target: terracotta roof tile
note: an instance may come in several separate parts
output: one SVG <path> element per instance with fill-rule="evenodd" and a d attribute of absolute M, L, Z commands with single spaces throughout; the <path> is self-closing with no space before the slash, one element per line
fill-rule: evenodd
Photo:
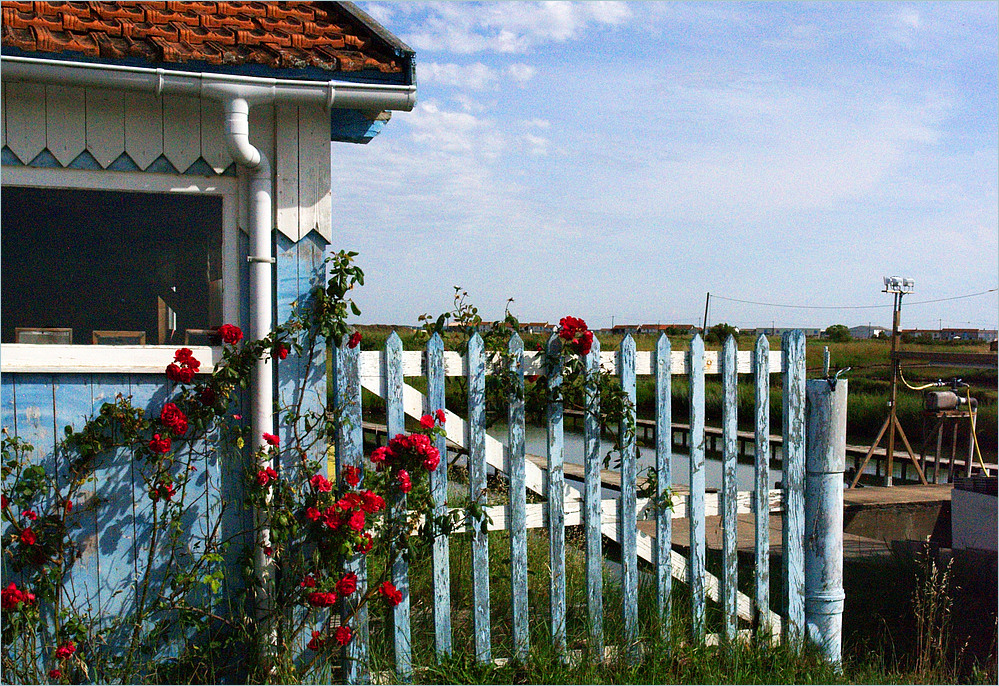
<path fill-rule="evenodd" d="M 352 71 L 371 70 L 394 75 L 404 71 L 406 57 L 400 58 L 384 30 L 376 25 L 374 29 L 354 11 L 340 7 L 338 3 L 299 1 L 271 2 L 42 2 L 4 1 L 2 7 L 2 44 L 28 52 L 73 53 L 108 59 L 138 59 L 165 63 L 202 62 L 219 65 L 261 65 L 276 69 L 316 68 L 326 71 Z"/>

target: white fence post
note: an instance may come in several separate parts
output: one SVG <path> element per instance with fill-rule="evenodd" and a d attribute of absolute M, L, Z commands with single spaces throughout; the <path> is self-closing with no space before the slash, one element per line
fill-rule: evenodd
<path fill-rule="evenodd" d="M 825 379 L 807 381 L 806 440 L 805 539 L 805 618 L 808 638 L 818 645 L 826 659 L 837 665 L 841 663 L 842 643 L 842 616 L 845 596 L 843 588 L 843 503 L 848 385 L 846 380 L 840 380 L 832 385 Z"/>

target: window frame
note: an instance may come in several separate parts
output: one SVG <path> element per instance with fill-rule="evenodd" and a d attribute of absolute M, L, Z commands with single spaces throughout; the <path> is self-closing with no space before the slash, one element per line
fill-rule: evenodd
<path fill-rule="evenodd" d="M 161 194 L 216 195 L 222 198 L 222 313 L 224 322 L 240 322 L 241 282 L 238 217 L 239 178 L 231 176 L 179 176 L 166 174 L 8 166 L 2 166 L 2 187 L 21 187 L 89 191 L 131 192 Z M 77 373 L 161 373 L 171 361 L 178 345 L 117 346 L 76 344 L 66 345 L 4 343 L 0 349 L 0 373 L 18 372 Z M 201 373 L 208 373 L 221 356 L 221 347 L 189 346 L 202 361 Z"/>

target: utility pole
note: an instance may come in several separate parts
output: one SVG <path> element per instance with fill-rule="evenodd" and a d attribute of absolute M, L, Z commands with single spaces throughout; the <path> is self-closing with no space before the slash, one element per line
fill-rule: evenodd
<path fill-rule="evenodd" d="M 704 316 L 702 327 L 702 337 L 706 336 L 708 316 L 709 307 L 710 299 L 710 292 L 707 292 L 705 305 Z"/>

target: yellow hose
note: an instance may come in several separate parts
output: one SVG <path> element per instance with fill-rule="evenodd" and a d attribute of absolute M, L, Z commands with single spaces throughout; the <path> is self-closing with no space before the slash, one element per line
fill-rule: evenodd
<path fill-rule="evenodd" d="M 980 464 L 985 475 L 990 476 L 989 471 L 985 466 L 977 439 L 976 420 L 977 412 L 971 405 L 970 386 L 965 387 L 969 410 L 974 448 Z"/>

